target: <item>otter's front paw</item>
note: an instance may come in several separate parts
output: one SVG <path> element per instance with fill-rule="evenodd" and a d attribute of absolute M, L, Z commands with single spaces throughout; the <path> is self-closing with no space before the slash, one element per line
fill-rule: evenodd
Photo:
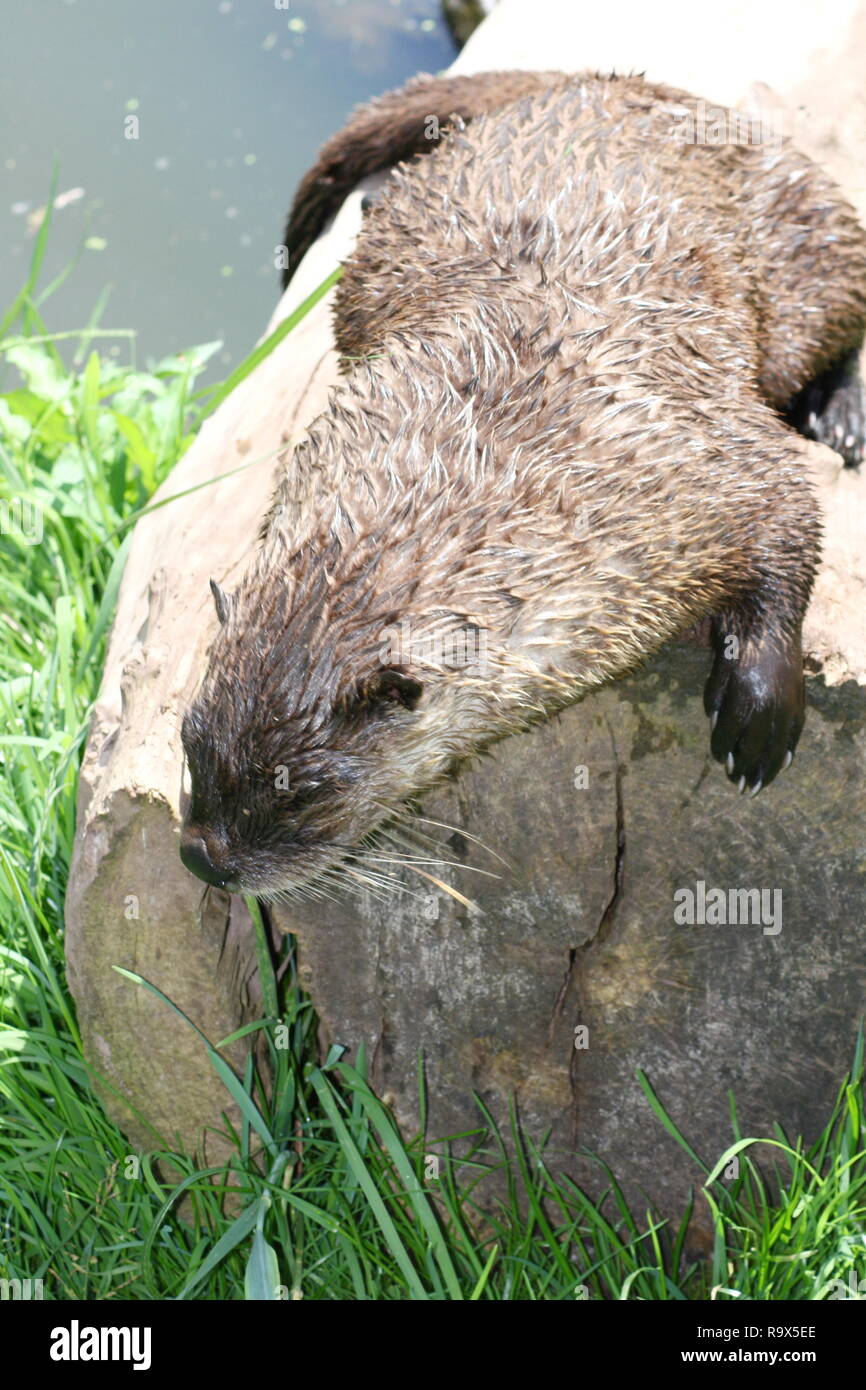
<path fill-rule="evenodd" d="M 786 413 L 792 426 L 806 437 L 828 446 L 840 454 L 847 466 L 859 466 L 866 458 L 866 387 L 859 363 L 859 354 L 854 354 L 807 385 L 791 403 Z"/>
<path fill-rule="evenodd" d="M 728 777 L 738 784 L 739 791 L 755 795 L 792 761 L 805 718 L 805 694 L 800 643 L 779 647 L 768 641 L 758 644 L 737 643 L 736 639 L 720 637 L 717 652 L 704 692 L 704 706 L 712 722 L 711 750 L 714 757 L 725 764 Z"/>

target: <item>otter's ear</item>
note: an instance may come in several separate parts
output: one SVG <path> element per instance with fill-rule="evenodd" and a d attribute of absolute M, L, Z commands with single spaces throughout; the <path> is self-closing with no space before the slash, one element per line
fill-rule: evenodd
<path fill-rule="evenodd" d="M 231 607 L 231 597 L 211 578 L 209 582 L 214 601 L 217 614 L 220 624 L 225 624 L 229 615 Z"/>
<path fill-rule="evenodd" d="M 423 682 L 403 671 L 392 668 L 384 668 L 375 673 L 364 685 L 361 695 L 364 701 L 374 703 L 396 704 L 410 710 L 416 707 L 423 691 Z"/>

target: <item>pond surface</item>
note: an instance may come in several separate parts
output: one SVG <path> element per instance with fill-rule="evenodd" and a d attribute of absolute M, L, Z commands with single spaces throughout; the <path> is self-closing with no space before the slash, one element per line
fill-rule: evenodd
<path fill-rule="evenodd" d="M 0 214 L 3 254 L 0 264 L 0 317 L 24 283 L 55 160 L 62 206 L 55 209 L 41 282 L 43 288 L 78 255 L 76 268 L 41 308 L 50 331 L 77 329 L 87 324 L 104 289 L 111 288 L 99 322 L 104 328 L 137 330 L 134 346 L 126 338 L 96 340 L 100 351 L 142 364 L 197 343 L 224 340 L 208 375 L 221 377 L 249 350 L 261 333 L 279 294 L 274 255 L 294 187 L 324 142 L 355 104 L 399 84 L 418 71 L 439 71 L 456 53 L 436 0 L 274 0 L 42 0 L 39 4 L 10 6 L 6 14 L 0 82 L 0 119 L 5 138 L 0 154 Z"/>

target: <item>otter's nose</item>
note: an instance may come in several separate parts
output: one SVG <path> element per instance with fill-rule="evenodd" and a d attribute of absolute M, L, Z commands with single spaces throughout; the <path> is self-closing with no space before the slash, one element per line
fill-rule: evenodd
<path fill-rule="evenodd" d="M 226 886 L 231 876 L 224 868 L 220 867 L 214 862 L 205 840 L 196 832 L 184 833 L 181 840 L 180 857 L 186 868 L 208 884 L 222 888 Z"/>

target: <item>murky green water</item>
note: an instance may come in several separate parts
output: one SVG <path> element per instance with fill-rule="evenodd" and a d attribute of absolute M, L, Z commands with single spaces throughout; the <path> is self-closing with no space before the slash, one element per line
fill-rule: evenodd
<path fill-rule="evenodd" d="M 104 287 L 112 287 L 100 324 L 137 331 L 136 360 L 141 363 L 198 342 L 224 339 L 224 351 L 213 363 L 218 376 L 245 354 L 260 334 L 278 295 L 274 251 L 294 187 L 323 140 L 336 129 L 354 104 L 400 83 L 419 70 L 436 71 L 449 64 L 455 53 L 436 0 L 288 0 L 127 0 L 0 0 L 3 51 L 0 57 L 0 215 L 3 231 L 0 265 L 0 316 L 25 280 L 39 211 L 45 204 L 55 156 L 65 205 L 56 210 L 41 284 L 47 285 L 77 253 L 78 266 L 42 309 L 52 331 L 85 325 Z M 128 360 L 127 342 L 106 340 L 98 346 Z"/>

